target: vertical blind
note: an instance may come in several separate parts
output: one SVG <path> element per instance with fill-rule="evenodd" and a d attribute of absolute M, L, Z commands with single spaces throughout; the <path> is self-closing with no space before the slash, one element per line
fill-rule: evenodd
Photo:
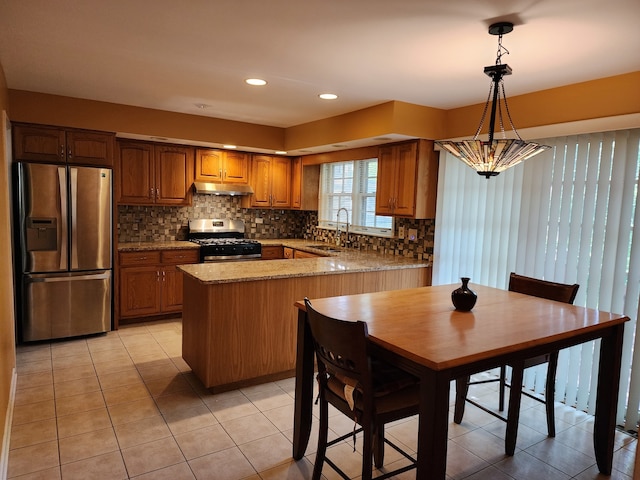
<path fill-rule="evenodd" d="M 553 281 L 581 284 L 574 304 L 628 315 L 632 320 L 626 324 L 617 421 L 628 430 L 637 430 L 640 406 L 640 335 L 635 335 L 640 297 L 640 237 L 635 237 L 634 227 L 640 224 L 638 201 L 640 129 L 539 140 L 553 148 L 487 181 L 450 154 L 441 152 L 435 237 L 433 283 L 438 284 L 457 283 L 462 276 L 471 277 L 471 282 L 506 289 L 510 271 Z M 599 340 L 560 351 L 555 400 L 594 414 L 599 347 Z M 524 381 L 527 388 L 543 394 L 545 367 L 527 370 Z"/>

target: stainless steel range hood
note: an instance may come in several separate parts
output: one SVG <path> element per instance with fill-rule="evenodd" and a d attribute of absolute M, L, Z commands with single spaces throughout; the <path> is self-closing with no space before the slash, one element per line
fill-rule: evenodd
<path fill-rule="evenodd" d="M 249 195 L 254 193 L 253 189 L 249 185 L 241 184 L 225 184 L 205 182 L 194 182 L 195 192 L 203 194 L 226 195 L 232 196 L 241 195 Z"/>

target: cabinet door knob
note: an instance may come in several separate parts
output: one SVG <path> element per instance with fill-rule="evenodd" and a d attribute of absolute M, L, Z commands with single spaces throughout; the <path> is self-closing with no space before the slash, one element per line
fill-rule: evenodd
<path fill-rule="evenodd" d="M 71 159 L 72 157 L 72 150 L 70 146 L 68 149 L 68 158 Z"/>
<path fill-rule="evenodd" d="M 61 144 L 60 147 L 60 158 L 63 159 L 64 159 L 65 153 L 65 149 L 64 144 Z"/>

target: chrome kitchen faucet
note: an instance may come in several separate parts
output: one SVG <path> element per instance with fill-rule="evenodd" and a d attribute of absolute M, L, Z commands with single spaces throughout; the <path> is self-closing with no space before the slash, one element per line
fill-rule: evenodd
<path fill-rule="evenodd" d="M 346 215 L 346 241 L 343 243 L 348 244 L 349 242 L 349 211 L 343 207 L 338 209 L 337 213 L 336 226 L 336 245 L 340 246 L 341 242 L 341 236 L 339 220 L 341 210 L 344 211 Z"/>

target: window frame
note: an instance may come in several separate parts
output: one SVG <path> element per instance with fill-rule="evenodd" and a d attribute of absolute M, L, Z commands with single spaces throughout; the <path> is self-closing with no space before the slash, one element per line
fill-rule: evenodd
<path fill-rule="evenodd" d="M 377 178 L 379 158 L 375 157 L 321 164 L 320 179 L 318 220 L 318 228 L 330 230 L 344 229 L 346 220 L 345 215 L 341 213 L 338 221 L 336 215 L 340 208 L 346 208 L 349 213 L 349 233 L 392 238 L 393 236 L 395 220 L 393 216 L 381 216 L 375 214 L 376 204 Z M 372 162 L 376 163 L 375 174 L 371 175 L 370 167 Z M 375 222 L 390 222 L 389 226 L 376 226 Z M 373 217 L 374 225 L 366 225 L 367 219 Z M 334 192 L 335 186 L 342 187 L 342 191 Z M 344 203 L 339 199 L 345 199 Z M 339 178 L 336 173 L 340 174 Z"/>

